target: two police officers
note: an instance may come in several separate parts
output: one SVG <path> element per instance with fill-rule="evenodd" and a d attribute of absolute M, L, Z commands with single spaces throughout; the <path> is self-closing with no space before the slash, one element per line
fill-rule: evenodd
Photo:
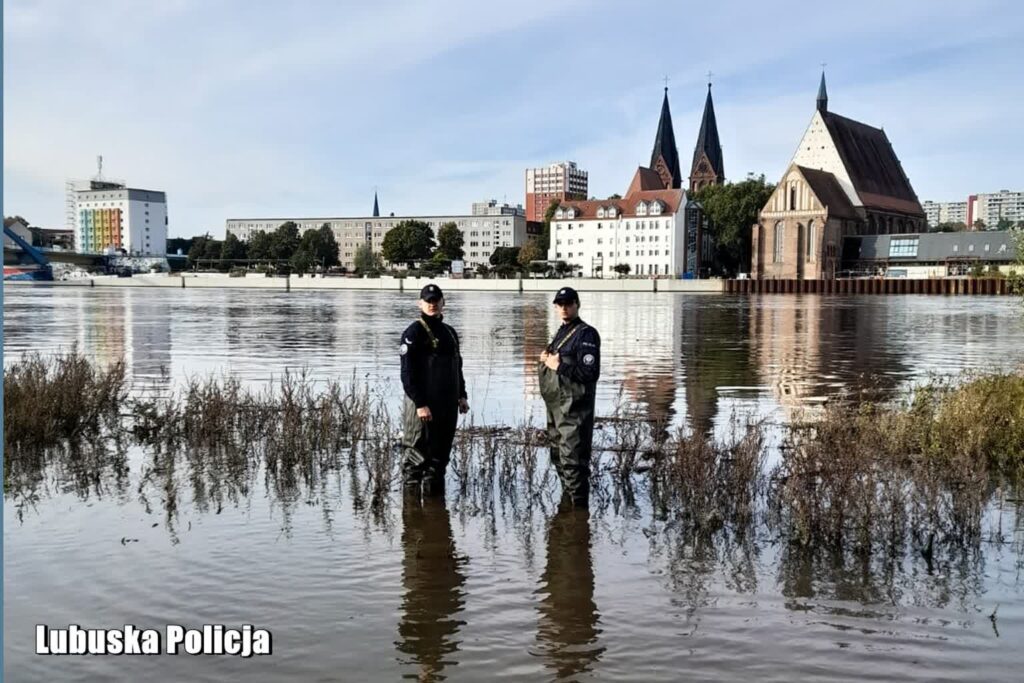
<path fill-rule="evenodd" d="M 580 301 L 577 292 L 569 286 L 559 289 L 553 300 L 562 323 L 551 342 L 540 355 L 539 374 L 540 389 L 547 408 L 547 432 L 550 445 L 551 459 L 562 484 L 564 502 L 580 507 L 586 507 L 589 501 L 590 467 L 595 406 L 596 384 L 600 374 L 600 337 L 597 330 L 579 318 Z"/>
<path fill-rule="evenodd" d="M 403 414 L 403 485 L 406 493 L 429 496 L 442 495 L 458 414 L 469 410 L 463 373 L 459 338 L 454 328 L 443 322 L 444 299 L 442 290 L 435 284 L 429 284 L 421 290 L 419 304 L 421 316 L 403 332 L 400 345 L 401 377 L 405 395 Z M 551 342 L 539 358 L 539 381 L 546 408 L 551 459 L 562 484 L 564 502 L 580 507 L 588 506 L 596 385 L 600 372 L 600 337 L 597 330 L 579 318 L 580 299 L 575 289 L 565 287 L 557 291 L 553 301 L 562 323 Z"/>
<path fill-rule="evenodd" d="M 421 315 L 403 332 L 399 349 L 401 361 L 401 377 L 405 395 L 403 414 L 404 429 L 402 474 L 404 493 L 416 496 L 443 496 L 446 469 L 450 456 L 458 415 L 469 410 L 463 373 L 459 338 L 454 328 L 443 322 L 444 299 L 442 290 L 436 284 L 429 284 L 421 289 L 419 304 Z"/>

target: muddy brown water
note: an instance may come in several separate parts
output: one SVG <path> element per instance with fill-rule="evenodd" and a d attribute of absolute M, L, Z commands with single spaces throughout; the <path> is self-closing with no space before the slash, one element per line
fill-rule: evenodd
<path fill-rule="evenodd" d="M 1017 494 L 1002 490 L 989 506 L 980 544 L 931 563 L 909 556 L 895 563 L 820 550 L 799 551 L 767 533 L 745 538 L 694 539 L 638 506 L 610 505 L 589 513 L 558 510 L 554 495 L 526 506 L 498 498 L 484 505 L 451 494 L 446 502 L 404 507 L 396 496 L 383 519 L 355 507 L 350 482 L 343 476 L 321 482 L 318 489 L 286 497 L 257 478 L 242 494 L 213 505 L 186 494 L 171 516 L 151 494 L 143 501 L 137 487 L 146 455 L 132 448 L 128 478 L 82 487 L 50 472 L 30 497 L 4 496 L 4 669 L 8 680 L 301 680 L 305 681 L 422 680 L 1017 680 L 1024 650 L 1024 538 Z M 780 425 L 843 391 L 869 386 L 893 398 L 934 374 L 1014 366 L 1024 360 L 1024 317 L 1019 303 L 1008 299 L 919 297 L 719 296 L 608 293 L 584 295 L 582 316 L 600 330 L 604 342 L 598 414 L 625 400 L 675 424 L 724 433 L 733 414 L 753 414 Z M 415 307 L 411 295 L 352 292 L 295 293 L 7 288 L 4 294 L 4 363 L 29 352 L 77 348 L 100 361 L 125 357 L 135 393 L 167 393 L 189 376 L 226 373 L 258 386 L 289 369 L 305 368 L 316 378 L 356 376 L 398 402 L 397 342 Z M 533 361 L 557 325 L 546 296 L 460 292 L 449 301 L 448 318 L 462 335 L 472 420 L 476 425 L 540 422 L 542 414 Z M 271 657 L 47 657 L 34 655 L 35 624 L 72 625 L 91 627 L 253 623 L 274 633 Z"/>

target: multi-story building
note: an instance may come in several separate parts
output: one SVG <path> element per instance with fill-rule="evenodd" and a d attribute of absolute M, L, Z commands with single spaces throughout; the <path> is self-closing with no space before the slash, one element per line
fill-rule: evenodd
<path fill-rule="evenodd" d="M 684 271 L 684 190 L 662 188 L 656 174 L 648 168 L 639 168 L 627 196 L 617 200 L 570 202 L 558 208 L 551 223 L 551 242 L 547 259 L 554 261 L 563 261 L 578 268 L 583 277 L 617 277 L 615 266 L 628 263 L 630 274 L 680 276 Z"/>
<path fill-rule="evenodd" d="M 967 219 L 968 209 L 968 202 L 939 202 L 925 201 L 922 206 L 926 215 L 928 226 L 933 228 L 942 223 L 961 223 L 969 228 L 970 224 Z"/>
<path fill-rule="evenodd" d="M 617 278 L 616 266 L 628 265 L 630 275 L 680 277 L 706 277 L 713 268 L 713 246 L 707 218 L 698 202 L 687 199 L 666 88 L 649 166 L 638 168 L 623 198 L 598 201 L 564 201 L 552 219 L 548 259 L 574 265 L 584 277 Z M 724 181 L 723 159 L 709 84 L 704 111 L 689 176 L 690 188 L 695 190 Z"/>
<path fill-rule="evenodd" d="M 445 223 L 454 223 L 463 235 L 466 267 L 487 264 L 496 247 L 522 246 L 527 240 L 527 221 L 524 215 L 496 215 L 482 216 L 465 214 L 437 216 L 388 216 L 301 218 L 255 218 L 227 219 L 226 231 L 245 242 L 258 231 L 272 232 L 288 220 L 296 223 L 301 233 L 327 224 L 331 229 L 339 246 L 339 262 L 347 268 L 353 268 L 356 249 L 368 243 L 376 254 L 381 254 L 384 237 L 389 230 L 404 221 L 414 220 L 426 222 L 436 234 Z"/>
<path fill-rule="evenodd" d="M 545 213 L 553 200 L 563 201 L 572 200 L 586 200 L 588 195 L 588 173 L 580 168 L 572 160 L 550 164 L 545 167 L 526 169 L 526 218 L 531 221 L 543 221 Z"/>
<path fill-rule="evenodd" d="M 165 192 L 125 187 L 125 184 L 90 180 L 88 188 L 75 190 L 75 243 L 77 251 L 85 253 L 98 253 L 110 248 L 126 251 L 130 255 L 163 255 L 166 251 L 168 227 L 167 202 Z"/>
<path fill-rule="evenodd" d="M 971 228 L 979 218 L 984 224 L 985 229 L 992 230 L 1009 227 L 1015 227 L 1019 221 L 1024 221 L 1024 191 L 1011 192 L 1005 189 L 997 193 L 987 193 L 972 195 L 968 198 L 966 224 Z"/>
<path fill-rule="evenodd" d="M 489 216 L 506 215 L 525 216 L 525 211 L 521 205 L 512 206 L 507 203 L 498 204 L 497 200 L 492 199 L 481 202 L 473 202 L 471 212 L 473 216 Z"/>

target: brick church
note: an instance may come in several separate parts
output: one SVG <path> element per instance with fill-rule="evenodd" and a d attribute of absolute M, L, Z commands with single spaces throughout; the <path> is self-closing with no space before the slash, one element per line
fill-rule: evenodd
<path fill-rule="evenodd" d="M 760 279 L 831 279 L 837 275 L 843 238 L 852 235 L 885 235 L 923 232 L 927 229 L 925 213 L 884 131 L 829 111 L 825 79 L 822 73 L 815 112 L 791 162 L 753 227 L 751 276 Z"/>

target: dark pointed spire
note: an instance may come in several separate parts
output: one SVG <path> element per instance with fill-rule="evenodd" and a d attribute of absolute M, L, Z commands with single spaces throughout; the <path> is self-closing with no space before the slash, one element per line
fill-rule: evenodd
<path fill-rule="evenodd" d="M 711 91 L 711 85 L 709 81 L 704 111 L 697 141 L 694 152 L 691 173 L 691 190 L 694 186 L 694 177 L 703 176 L 705 180 L 717 183 L 724 181 L 724 164 Z M 701 159 L 706 156 L 711 168 L 698 171 Z"/>
<path fill-rule="evenodd" d="M 657 170 L 657 166 L 659 158 L 663 159 L 671 177 L 670 188 L 681 188 L 681 179 L 679 159 L 674 134 L 666 86 L 660 118 L 650 164 L 650 168 Z"/>
<path fill-rule="evenodd" d="M 823 69 L 817 97 L 817 110 L 821 112 L 828 112 L 828 99 L 826 87 L 825 74 Z"/>
<path fill-rule="evenodd" d="M 377 193 L 375 189 L 375 191 L 372 217 L 378 217 L 380 216 L 378 200 Z"/>

